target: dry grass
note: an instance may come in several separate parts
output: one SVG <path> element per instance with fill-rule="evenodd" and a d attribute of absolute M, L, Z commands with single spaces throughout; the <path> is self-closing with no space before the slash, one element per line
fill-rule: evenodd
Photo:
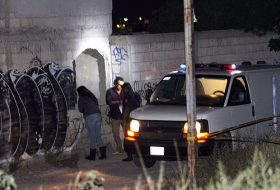
<path fill-rule="evenodd" d="M 194 190 L 198 190 L 203 189 L 207 190 L 240 189 L 280 189 L 280 182 L 275 183 L 280 177 L 280 150 L 279 152 L 280 141 L 276 138 L 267 137 L 257 143 L 257 142 L 242 143 L 235 149 L 231 151 L 227 150 L 221 151 L 215 148 L 212 155 L 204 158 L 200 158 L 198 162 L 197 179 L 197 186 Z M 188 189 L 188 181 L 186 171 L 182 175 L 179 168 L 178 171 L 174 173 L 173 177 L 165 180 L 165 185 L 164 189 Z M 183 177 L 185 177 L 184 182 L 186 183 L 181 183 Z M 178 181 L 180 181 L 180 186 L 178 186 Z M 150 189 L 156 189 L 155 187 Z"/>

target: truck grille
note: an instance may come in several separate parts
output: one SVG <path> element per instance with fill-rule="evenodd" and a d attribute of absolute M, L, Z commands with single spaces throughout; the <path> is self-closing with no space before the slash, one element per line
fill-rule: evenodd
<path fill-rule="evenodd" d="M 183 128 L 185 122 L 171 121 L 140 121 L 140 128 L 139 135 L 142 139 L 157 140 L 167 140 L 165 141 L 172 140 L 178 140 L 182 138 L 182 134 Z"/>

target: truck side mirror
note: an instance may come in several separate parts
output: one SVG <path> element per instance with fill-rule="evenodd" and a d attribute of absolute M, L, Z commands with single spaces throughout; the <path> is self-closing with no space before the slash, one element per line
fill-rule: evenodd
<path fill-rule="evenodd" d="M 146 98 L 147 102 L 150 102 L 150 100 L 149 100 L 153 91 L 151 90 L 153 89 L 147 89 L 145 92 L 145 100 Z"/>

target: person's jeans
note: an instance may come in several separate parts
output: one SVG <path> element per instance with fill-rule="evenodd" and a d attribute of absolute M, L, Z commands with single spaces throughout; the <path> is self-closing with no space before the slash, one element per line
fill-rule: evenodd
<path fill-rule="evenodd" d="M 85 122 L 86 120 L 86 125 L 90 138 L 90 147 L 91 149 L 95 149 L 96 147 L 96 141 L 99 147 L 100 147 L 104 146 L 103 141 L 101 137 L 101 114 L 99 113 L 95 113 L 97 114 L 92 114 L 86 117 Z"/>

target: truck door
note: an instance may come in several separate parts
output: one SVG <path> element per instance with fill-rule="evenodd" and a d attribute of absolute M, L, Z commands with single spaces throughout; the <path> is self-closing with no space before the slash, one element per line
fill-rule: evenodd
<path fill-rule="evenodd" d="M 277 72 L 273 71 L 268 71 L 270 72 L 264 72 L 256 73 L 250 76 L 250 81 L 251 79 L 254 89 L 254 94 L 253 92 L 254 97 L 255 113 L 256 121 L 262 121 L 257 123 L 257 137 L 261 138 L 265 136 L 266 135 L 272 135 L 273 133 L 273 125 L 272 123 L 273 121 L 271 117 L 273 116 L 273 108 L 272 81 L 272 77 L 278 75 Z M 276 91 L 279 95 L 279 84 L 277 80 L 276 85 Z"/>
<path fill-rule="evenodd" d="M 251 101 L 250 88 L 249 90 L 248 84 L 244 76 L 239 76 L 232 79 L 231 87 L 230 87 L 227 106 L 230 107 L 233 126 L 236 130 L 232 130 L 232 136 L 246 138 L 255 138 L 256 133 L 256 129 L 255 125 L 248 125 L 255 120 L 254 108 Z"/>

